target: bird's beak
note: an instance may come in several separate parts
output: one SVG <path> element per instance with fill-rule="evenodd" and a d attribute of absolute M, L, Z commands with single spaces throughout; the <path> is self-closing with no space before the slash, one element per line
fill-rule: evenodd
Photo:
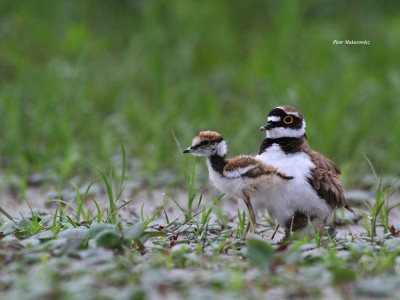
<path fill-rule="evenodd" d="M 182 152 L 184 153 L 191 153 L 193 151 L 192 147 L 189 147 Z"/>
<path fill-rule="evenodd" d="M 266 131 L 272 128 L 270 123 L 268 123 L 264 125 L 259 128 L 260 131 Z"/>

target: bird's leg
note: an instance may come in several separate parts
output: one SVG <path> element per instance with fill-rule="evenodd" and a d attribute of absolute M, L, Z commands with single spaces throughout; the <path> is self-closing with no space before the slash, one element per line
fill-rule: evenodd
<path fill-rule="evenodd" d="M 246 237 L 249 230 L 251 229 L 251 230 L 254 234 L 255 230 L 254 227 L 256 223 L 256 216 L 252 205 L 250 199 L 246 194 L 244 200 L 249 212 L 249 219 L 248 224 L 246 230 L 244 234 L 244 238 Z"/>
<path fill-rule="evenodd" d="M 279 224 L 278 224 L 275 229 L 271 238 L 271 240 L 273 240 L 280 226 Z"/>

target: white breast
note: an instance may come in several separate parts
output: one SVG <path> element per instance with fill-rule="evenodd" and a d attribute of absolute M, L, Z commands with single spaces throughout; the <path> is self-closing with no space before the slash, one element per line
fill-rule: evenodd
<path fill-rule="evenodd" d="M 273 166 L 288 176 L 293 176 L 293 179 L 282 185 L 278 186 L 271 190 L 262 197 L 253 200 L 253 205 L 258 209 L 266 209 L 271 217 L 276 220 L 282 226 L 293 216 L 296 211 L 301 211 L 307 214 L 316 216 L 329 222 L 332 220 L 332 210 L 323 199 L 320 198 L 314 188 L 309 184 L 308 179 L 311 178 L 311 171 L 315 166 L 308 155 L 304 152 L 300 152 L 292 154 L 286 154 L 280 149 L 279 145 L 274 144 L 263 153 L 255 157 L 263 162 Z"/>
<path fill-rule="evenodd" d="M 229 180 L 227 178 L 223 177 L 217 172 L 213 169 L 211 165 L 209 160 L 207 158 L 207 168 L 208 166 L 210 180 L 215 186 L 218 189 L 222 192 L 230 196 L 237 198 L 243 198 L 242 192 L 244 184 L 246 183 L 242 180 L 237 180 L 233 179 Z"/>

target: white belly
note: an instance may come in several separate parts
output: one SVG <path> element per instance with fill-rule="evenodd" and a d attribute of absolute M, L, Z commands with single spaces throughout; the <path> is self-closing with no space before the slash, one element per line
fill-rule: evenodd
<path fill-rule="evenodd" d="M 266 163 L 275 167 L 280 171 L 284 173 L 288 176 L 293 176 L 294 178 L 286 183 L 275 187 L 261 197 L 252 200 L 256 209 L 267 209 L 270 216 L 274 219 L 282 226 L 292 217 L 296 211 L 301 211 L 309 215 L 317 216 L 329 223 L 332 218 L 332 210 L 323 199 L 320 198 L 314 188 L 309 184 L 308 179 L 311 178 L 311 171 L 315 166 L 308 155 L 302 152 L 291 154 L 285 154 L 278 145 L 272 145 L 263 153 L 255 157 Z"/>

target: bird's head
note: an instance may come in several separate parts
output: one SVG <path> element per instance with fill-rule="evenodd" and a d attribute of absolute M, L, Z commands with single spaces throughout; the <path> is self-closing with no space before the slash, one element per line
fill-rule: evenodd
<path fill-rule="evenodd" d="M 279 106 L 270 111 L 267 118 L 267 123 L 259 129 L 262 131 L 266 131 L 266 137 L 272 139 L 289 137 L 294 138 L 299 138 L 306 134 L 305 133 L 306 124 L 304 119 L 301 113 L 295 108 L 291 106 L 287 105 L 282 105 L 284 106 Z"/>
<path fill-rule="evenodd" d="M 190 153 L 196 156 L 204 156 L 209 157 L 214 155 L 225 156 L 227 152 L 227 147 L 225 142 L 223 138 L 219 133 L 212 131 L 202 131 L 196 135 L 193 140 L 191 146 L 185 149 L 183 153 Z"/>

